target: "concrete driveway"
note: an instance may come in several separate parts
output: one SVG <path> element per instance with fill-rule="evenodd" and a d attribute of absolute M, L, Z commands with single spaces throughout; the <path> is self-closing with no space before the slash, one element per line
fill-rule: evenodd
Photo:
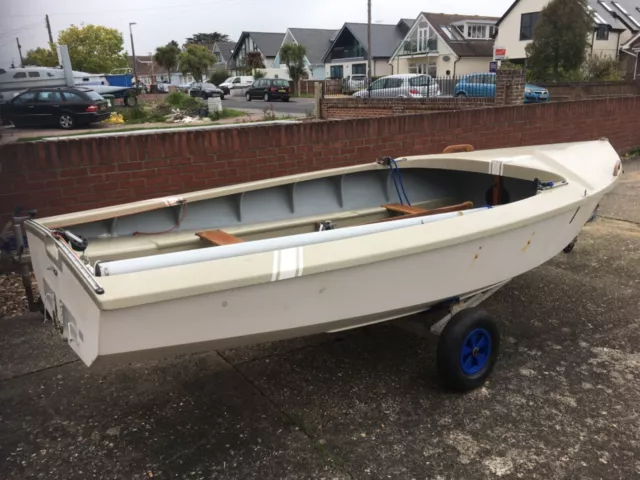
<path fill-rule="evenodd" d="M 597 222 L 586 227 L 572 255 L 561 254 L 541 267 L 512 281 L 484 305 L 501 323 L 504 350 L 488 385 L 467 395 L 445 394 L 438 385 L 434 365 L 435 339 L 417 337 L 389 323 L 335 335 L 325 335 L 247 348 L 95 370 L 86 369 L 37 314 L 0 321 L 0 479 L 86 479 L 90 478 L 285 479 L 627 479 L 640 478 L 640 296 L 640 161 L 627 161 L 622 182 L 604 201 Z"/>

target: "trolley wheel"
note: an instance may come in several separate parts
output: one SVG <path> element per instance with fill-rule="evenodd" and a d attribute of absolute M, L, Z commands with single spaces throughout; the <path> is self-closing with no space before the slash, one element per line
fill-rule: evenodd
<path fill-rule="evenodd" d="M 563 249 L 563 252 L 568 254 L 572 252 L 577 242 L 577 236 L 572 242 Z"/>
<path fill-rule="evenodd" d="M 437 367 L 440 377 L 446 388 L 457 391 L 464 392 L 472 390 L 484 384 L 486 380 L 492 371 L 497 359 L 500 345 L 500 333 L 496 322 L 485 310 L 475 307 L 470 307 L 455 314 L 447 324 L 441 334 L 437 349 Z"/>

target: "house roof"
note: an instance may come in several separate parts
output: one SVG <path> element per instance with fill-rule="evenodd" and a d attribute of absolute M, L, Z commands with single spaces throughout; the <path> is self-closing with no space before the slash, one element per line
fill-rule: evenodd
<path fill-rule="evenodd" d="M 332 40 L 338 32 L 338 30 L 312 29 L 295 28 L 290 28 L 289 31 L 295 39 L 297 43 L 306 47 L 306 57 L 311 64 L 319 64 L 324 63 L 323 60 L 324 56 L 331 44 Z"/>
<path fill-rule="evenodd" d="M 168 74 L 167 70 L 154 61 L 152 56 L 140 56 L 136 55 L 136 72 L 138 76 L 164 75 Z M 128 57 L 129 66 L 133 67 L 133 56 Z"/>
<path fill-rule="evenodd" d="M 233 51 L 236 45 L 236 42 L 229 41 L 227 42 L 217 42 L 214 46 L 214 49 L 217 44 L 217 46 L 222 56 L 224 61 L 228 61 L 231 59 Z"/>
<path fill-rule="evenodd" d="M 409 29 L 402 28 L 400 24 L 391 25 L 385 24 L 371 24 L 372 47 L 370 52 L 372 58 L 390 58 L 399 44 L 404 38 Z M 349 29 L 352 33 L 365 49 L 369 52 L 367 38 L 368 23 L 345 23 L 345 28 Z"/>
<path fill-rule="evenodd" d="M 596 23 L 602 24 L 602 20 L 614 30 L 623 30 L 627 29 L 633 32 L 640 32 L 640 0 L 588 0 L 589 5 L 596 15 Z M 512 4 L 498 21 L 496 25 L 499 26 L 502 22 L 519 2 L 521 0 L 515 0 Z M 618 4 L 622 9 L 617 6 Z"/>
<path fill-rule="evenodd" d="M 443 26 L 448 26 L 456 22 L 467 21 L 479 21 L 494 22 L 498 21 L 498 17 L 434 13 L 424 12 L 423 15 L 440 36 L 449 46 L 458 57 L 493 57 L 493 40 L 481 40 L 462 38 L 459 40 L 452 40 L 442 29 Z"/>
<path fill-rule="evenodd" d="M 243 45 L 245 40 L 249 37 L 251 37 L 258 48 L 265 57 L 275 57 L 278 53 L 285 36 L 285 33 L 262 32 L 242 32 L 242 33 L 233 51 L 233 57 L 237 54 L 239 48 Z"/>

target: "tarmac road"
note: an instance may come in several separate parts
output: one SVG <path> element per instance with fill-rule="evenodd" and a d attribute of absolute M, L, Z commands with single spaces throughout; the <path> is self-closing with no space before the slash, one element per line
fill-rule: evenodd
<path fill-rule="evenodd" d="M 513 280 L 483 305 L 501 324 L 503 343 L 500 359 L 488 384 L 468 395 L 445 394 L 436 379 L 434 361 L 436 338 L 421 338 L 390 324 L 382 324 L 334 335 L 323 335 L 238 349 L 95 370 L 86 368 L 38 314 L 0 320 L 0 479 L 178 478 L 191 479 L 428 479 L 432 480 L 517 479 L 640 479 L 640 321 L 638 316 L 640 277 L 640 160 L 625 161 L 625 174 L 616 189 L 604 199 L 597 221 L 584 229 L 572 254 L 560 254 L 546 264 Z"/>
<path fill-rule="evenodd" d="M 226 97 L 222 105 L 227 108 L 242 110 L 261 112 L 266 108 L 272 106 L 274 111 L 279 115 L 305 116 L 309 111 L 312 115 L 314 111 L 314 99 L 304 98 L 291 98 L 289 102 L 276 101 L 270 102 L 265 102 L 262 100 L 254 100 L 247 102 L 244 97 Z"/>

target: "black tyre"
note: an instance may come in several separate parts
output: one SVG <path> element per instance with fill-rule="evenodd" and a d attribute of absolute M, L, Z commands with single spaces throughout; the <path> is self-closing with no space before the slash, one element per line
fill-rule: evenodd
<path fill-rule="evenodd" d="M 492 371 L 498 356 L 500 345 L 500 335 L 498 327 L 495 321 L 485 310 L 478 308 L 467 308 L 454 315 L 442 332 L 437 349 L 437 368 L 441 379 L 446 388 L 456 391 L 463 392 L 469 391 L 483 385 Z"/>
<path fill-rule="evenodd" d="M 250 102 L 252 99 L 251 95 L 249 95 L 251 94 L 247 92 L 245 98 L 246 96 L 246 101 Z"/>
<path fill-rule="evenodd" d="M 72 114 L 68 113 L 63 113 L 61 114 L 60 114 L 58 119 L 58 123 L 60 127 L 67 130 L 75 128 L 76 122 Z"/>
<path fill-rule="evenodd" d="M 269 93 L 265 93 L 264 96 L 264 101 L 267 102 L 271 101 L 271 97 L 270 97 Z"/>
<path fill-rule="evenodd" d="M 124 98 L 124 102 L 125 106 L 129 107 L 133 107 L 137 105 L 138 101 L 136 96 L 131 95 L 129 96 L 125 96 Z"/>
<path fill-rule="evenodd" d="M 283 97 L 282 100 L 284 102 L 288 102 L 290 101 L 290 97 Z"/>
<path fill-rule="evenodd" d="M 563 249 L 563 252 L 568 254 L 572 252 L 574 249 L 577 242 L 577 238 L 573 238 L 575 239 L 568 245 Z"/>
<path fill-rule="evenodd" d="M 220 95 L 220 97 L 221 101 L 225 99 L 225 95 L 224 93 Z"/>
<path fill-rule="evenodd" d="M 466 98 L 467 96 L 468 95 L 464 92 L 458 92 L 455 96 L 458 98 Z"/>

